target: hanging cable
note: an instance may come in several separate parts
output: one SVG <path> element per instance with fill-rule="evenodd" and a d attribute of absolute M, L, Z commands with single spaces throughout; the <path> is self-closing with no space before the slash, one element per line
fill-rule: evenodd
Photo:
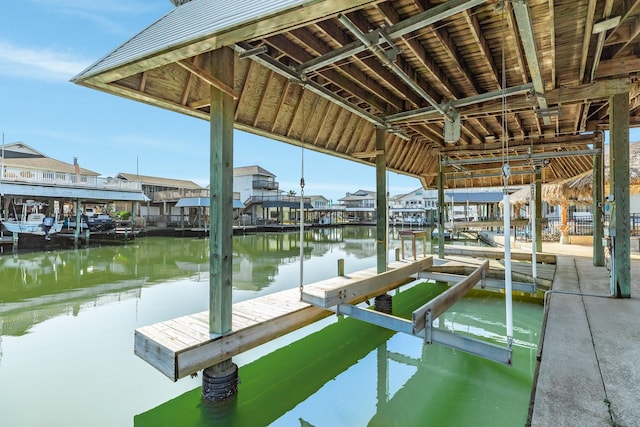
<path fill-rule="evenodd" d="M 504 180 L 504 185 L 503 189 L 504 195 L 503 201 L 504 209 L 504 239 L 505 261 L 505 302 L 507 343 L 510 348 L 513 342 L 512 292 L 511 263 L 511 249 L 510 245 L 511 239 L 510 232 L 511 226 L 510 222 L 511 210 L 508 188 L 508 183 L 510 175 L 509 159 L 508 129 L 506 95 L 506 71 L 505 48 L 505 39 L 503 36 L 502 41 L 502 86 L 503 90 L 502 103 L 502 135 L 503 163 L 502 173 Z M 502 26 L 503 32 L 505 29 L 505 10 L 506 4 L 501 11 Z"/>
<path fill-rule="evenodd" d="M 300 193 L 300 213 L 299 217 L 300 229 L 299 241 L 300 247 L 300 274 L 299 283 L 300 295 L 300 299 L 302 299 L 303 286 L 304 272 L 304 250 L 303 246 L 304 244 L 304 188 L 305 184 L 304 177 L 304 146 L 301 146 L 301 164 Z"/>

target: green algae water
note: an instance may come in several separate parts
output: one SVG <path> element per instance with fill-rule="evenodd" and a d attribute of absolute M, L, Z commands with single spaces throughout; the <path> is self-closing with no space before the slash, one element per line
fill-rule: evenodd
<path fill-rule="evenodd" d="M 514 300 L 514 367 L 509 367 L 437 345 L 423 346 L 422 340 L 350 319 L 334 316 L 233 358 L 240 367 L 239 395 L 222 408 L 213 408 L 200 401 L 201 378 L 187 378 L 174 383 L 133 354 L 133 331 L 137 327 L 208 309 L 208 239 L 177 239 L 148 237 L 123 246 L 21 254 L 4 253 L 0 258 L 0 426 L 207 426 L 211 425 L 248 426 L 465 426 L 509 426 L 525 424 L 543 309 L 536 301 Z M 264 233 L 234 237 L 234 302 L 298 286 L 300 250 L 297 233 Z M 306 284 L 336 275 L 337 259 L 345 259 L 346 273 L 375 266 L 375 230 L 369 226 L 306 231 L 303 254 Z M 438 320 L 439 327 L 504 344 L 504 299 L 498 294 L 475 292 L 455 305 Z M 404 316 L 444 289 L 440 285 L 425 283 L 394 293 L 394 314 Z M 390 253 L 400 243 L 391 236 Z"/>

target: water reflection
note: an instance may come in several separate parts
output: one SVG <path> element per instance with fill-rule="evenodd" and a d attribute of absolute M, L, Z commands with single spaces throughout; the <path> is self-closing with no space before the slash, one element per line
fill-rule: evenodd
<path fill-rule="evenodd" d="M 209 239 L 183 239 L 148 237 L 123 246 L 109 246 L 71 250 L 7 254 L 0 256 L 0 310 L 0 334 L 18 336 L 24 334 L 35 324 L 60 315 L 77 315 L 85 304 L 91 307 L 131 298 L 139 298 L 142 287 L 184 278 L 200 282 L 208 282 L 209 260 Z M 234 237 L 233 260 L 234 289 L 239 291 L 234 297 L 234 301 L 254 296 L 256 292 L 266 292 L 277 281 L 277 290 L 299 284 L 281 276 L 281 270 L 288 274 L 298 266 L 300 245 L 298 233 L 261 233 Z M 376 231 L 369 227 L 343 227 L 306 230 L 303 254 L 308 265 L 306 283 L 330 276 L 327 270 L 327 260 L 348 257 L 362 260 L 375 255 L 375 242 L 371 237 Z M 359 265 L 351 263 L 351 270 L 359 269 Z"/>

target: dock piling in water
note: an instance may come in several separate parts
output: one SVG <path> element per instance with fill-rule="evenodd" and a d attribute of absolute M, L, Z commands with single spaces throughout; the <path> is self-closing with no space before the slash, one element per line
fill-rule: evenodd
<path fill-rule="evenodd" d="M 238 367 L 230 358 L 224 361 L 203 370 L 202 391 L 202 399 L 208 402 L 222 402 L 237 394 L 239 380 L 238 373 Z"/>

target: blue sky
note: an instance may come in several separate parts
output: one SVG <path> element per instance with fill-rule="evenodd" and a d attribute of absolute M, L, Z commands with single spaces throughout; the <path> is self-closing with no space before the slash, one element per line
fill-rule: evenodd
<path fill-rule="evenodd" d="M 207 122 L 69 83 L 69 79 L 171 10 L 173 6 L 169 0 L 3 0 L 0 22 L 0 128 L 6 144 L 21 141 L 51 157 L 71 163 L 76 156 L 81 166 L 108 177 L 120 172 L 136 173 L 136 167 L 140 174 L 191 180 L 201 185 L 209 184 L 209 131 Z M 358 189 L 375 190 L 375 168 L 305 150 L 305 195 L 320 194 L 334 201 Z M 276 175 L 282 190 L 294 190 L 299 194 L 301 148 L 295 147 L 242 132 L 235 132 L 234 166 L 259 165 Z M 420 187 L 419 180 L 389 172 L 388 183 L 391 194 L 405 193 Z"/>

